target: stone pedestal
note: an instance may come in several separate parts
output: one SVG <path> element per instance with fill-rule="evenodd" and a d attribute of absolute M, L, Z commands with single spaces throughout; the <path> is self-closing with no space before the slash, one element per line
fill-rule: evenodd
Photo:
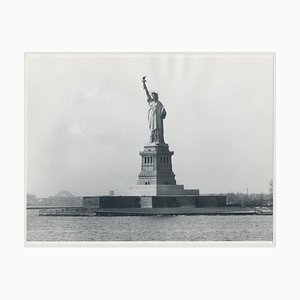
<path fill-rule="evenodd" d="M 138 176 L 138 185 L 176 185 L 175 175 L 172 170 L 172 162 L 171 158 L 174 153 L 173 151 L 169 151 L 169 147 L 168 144 L 154 144 L 148 144 L 144 146 L 144 150 L 139 153 L 142 159 L 141 164 L 141 170 Z"/>
<path fill-rule="evenodd" d="M 184 185 L 176 185 L 175 175 L 172 169 L 172 156 L 174 152 L 169 150 L 168 144 L 164 143 L 157 144 L 153 143 L 144 146 L 144 150 L 139 153 L 141 156 L 141 170 L 138 176 L 137 185 L 131 186 L 126 195 L 133 196 L 195 196 L 199 195 L 199 190 L 184 189 Z"/>

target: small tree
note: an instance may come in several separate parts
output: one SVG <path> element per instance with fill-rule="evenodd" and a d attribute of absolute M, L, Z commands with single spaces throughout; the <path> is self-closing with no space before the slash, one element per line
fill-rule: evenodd
<path fill-rule="evenodd" d="M 269 183 L 269 192 L 272 198 L 273 198 L 273 180 L 271 179 Z"/>

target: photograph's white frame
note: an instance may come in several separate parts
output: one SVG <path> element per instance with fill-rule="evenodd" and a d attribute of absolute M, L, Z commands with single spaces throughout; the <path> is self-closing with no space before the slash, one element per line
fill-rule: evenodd
<path fill-rule="evenodd" d="M 277 299 L 292 295 L 299 298 L 297 271 L 300 267 L 299 254 L 299 226 L 298 171 L 300 146 L 299 139 L 299 92 L 300 46 L 297 38 L 300 25 L 298 5 L 296 1 L 277 2 L 256 0 L 250 1 L 191 1 L 170 3 L 155 0 L 144 5 L 137 1 L 111 1 L 104 3 L 100 1 L 77 3 L 62 0 L 58 2 L 7 1 L 2 5 L 0 21 L 3 29 L 1 54 L 2 106 L 0 122 L 4 144 L 2 148 L 1 162 L 3 213 L 1 217 L 2 243 L 1 267 L 2 277 L 1 299 L 11 298 L 40 299 L 41 295 L 47 299 L 93 299 L 99 295 L 106 299 L 154 299 L 158 298 L 175 299 L 229 299 L 233 300 L 248 299 Z M 24 52 L 69 52 L 80 52 L 167 51 L 226 52 L 235 51 L 240 52 L 249 51 L 276 52 L 276 205 L 276 247 L 260 248 L 247 247 L 229 248 L 221 247 L 151 248 L 99 247 L 95 248 L 77 247 L 24 247 L 24 67 Z"/>

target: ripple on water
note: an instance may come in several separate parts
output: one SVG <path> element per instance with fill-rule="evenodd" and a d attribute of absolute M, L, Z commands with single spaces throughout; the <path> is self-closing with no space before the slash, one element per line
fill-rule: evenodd
<path fill-rule="evenodd" d="M 266 215 L 262 216 L 253 215 L 245 216 L 155 216 L 129 217 L 40 217 L 37 211 L 28 210 L 27 219 L 27 240 L 30 241 L 272 241 L 273 237 L 273 216 Z"/>

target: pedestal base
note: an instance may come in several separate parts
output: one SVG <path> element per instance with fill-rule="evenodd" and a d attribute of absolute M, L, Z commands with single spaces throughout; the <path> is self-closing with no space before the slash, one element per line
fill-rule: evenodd
<path fill-rule="evenodd" d="M 112 208 L 117 209 L 117 208 L 121 209 L 132 208 L 136 209 L 145 208 L 185 208 L 189 208 L 191 209 L 201 207 L 222 207 L 226 206 L 226 201 L 227 197 L 218 195 L 212 196 L 187 195 L 169 196 L 165 196 L 103 196 L 83 197 L 83 208 L 91 210 L 98 210 Z"/>
<path fill-rule="evenodd" d="M 175 196 L 186 195 L 195 196 L 199 195 L 199 190 L 197 189 L 184 189 L 184 185 L 157 185 L 154 184 L 150 185 L 137 185 L 130 187 L 126 194 L 126 195 L 131 196 L 161 196 L 159 195 L 166 196 Z"/>

